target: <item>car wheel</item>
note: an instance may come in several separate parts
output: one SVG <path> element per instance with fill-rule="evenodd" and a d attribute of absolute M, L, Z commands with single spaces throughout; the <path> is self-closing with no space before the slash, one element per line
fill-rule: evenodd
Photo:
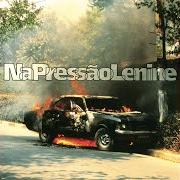
<path fill-rule="evenodd" d="M 48 134 L 41 131 L 39 131 L 39 138 L 42 143 L 47 143 L 52 144 L 53 140 L 54 140 L 55 136 L 54 134 Z"/>
<path fill-rule="evenodd" d="M 51 137 L 50 135 L 42 131 L 42 120 L 40 120 L 38 127 L 39 138 L 42 143 L 51 143 L 52 138 Z"/>
<path fill-rule="evenodd" d="M 42 132 L 43 131 L 39 131 L 39 138 L 42 143 L 47 143 L 48 141 L 48 135 L 47 134 Z"/>
<path fill-rule="evenodd" d="M 38 128 L 39 138 L 42 143 L 46 143 L 47 142 L 47 138 L 48 138 L 47 134 L 42 131 L 42 119 L 41 121 L 40 119 Z"/>
<path fill-rule="evenodd" d="M 95 136 L 96 144 L 99 150 L 105 151 L 109 151 L 113 149 L 114 141 L 112 135 L 108 129 L 104 128 L 100 128 L 96 133 Z"/>

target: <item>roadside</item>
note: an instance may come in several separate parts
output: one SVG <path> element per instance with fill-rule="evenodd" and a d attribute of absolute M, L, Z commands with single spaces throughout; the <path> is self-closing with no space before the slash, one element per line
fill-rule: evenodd
<path fill-rule="evenodd" d="M 147 155 L 154 156 L 152 157 L 157 157 L 162 159 L 167 160 L 178 163 L 180 163 L 180 153 L 175 152 L 165 149 L 150 149 L 148 150 L 147 151 Z"/>
<path fill-rule="evenodd" d="M 166 179 L 179 180 L 179 164 L 172 162 L 137 153 L 119 152 L 106 152 L 85 148 L 70 148 L 63 146 L 52 146 L 44 145 L 39 142 L 37 133 L 35 133 L 24 128 L 19 124 L 15 124 L 15 127 L 8 123 L 4 123 L 0 125 L 0 140 L 1 144 L 0 153 L 0 179 L 34 179 L 38 180 L 45 179 L 95 179 Z"/>
<path fill-rule="evenodd" d="M 171 161 L 176 163 L 180 163 L 180 153 L 177 153 L 169 150 L 163 149 L 149 149 L 146 151 L 140 153 L 147 155 L 154 157 L 155 157 L 166 160 Z M 10 121 L 0 120 L 0 125 L 7 126 L 22 127 L 26 129 L 25 125 L 24 124 L 11 122 Z"/>

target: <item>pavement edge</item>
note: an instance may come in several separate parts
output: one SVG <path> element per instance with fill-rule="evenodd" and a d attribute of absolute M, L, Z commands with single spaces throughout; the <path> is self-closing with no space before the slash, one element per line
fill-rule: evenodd
<path fill-rule="evenodd" d="M 147 150 L 147 155 L 154 156 L 152 157 L 157 157 L 162 159 L 171 161 L 176 163 L 180 163 L 180 153 L 172 152 L 173 151 L 163 149 L 159 150 L 154 149 L 151 149 Z"/>

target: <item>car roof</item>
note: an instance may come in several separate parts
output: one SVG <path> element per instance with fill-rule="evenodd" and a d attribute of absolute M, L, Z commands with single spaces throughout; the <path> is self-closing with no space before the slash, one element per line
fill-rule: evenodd
<path fill-rule="evenodd" d="M 108 96 L 103 96 L 89 95 L 63 95 L 59 98 L 68 97 L 70 97 L 75 98 L 73 97 L 82 98 L 88 99 L 93 98 L 96 99 L 94 98 L 101 99 L 118 99 L 118 97 Z"/>

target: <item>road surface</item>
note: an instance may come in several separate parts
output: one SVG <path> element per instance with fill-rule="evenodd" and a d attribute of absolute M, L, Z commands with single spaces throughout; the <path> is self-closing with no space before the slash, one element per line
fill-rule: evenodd
<path fill-rule="evenodd" d="M 105 179 L 109 180 L 114 179 L 134 179 L 132 180 L 141 179 L 165 179 L 180 180 L 180 169 L 179 164 L 144 155 L 134 153 L 110 152 L 101 152 L 96 150 L 90 149 L 70 148 L 58 146 L 43 146 L 38 140 L 38 135 L 28 130 L 22 125 L 8 125 L 8 123 L 2 122 L 0 120 L 0 179 L 32 179 L 36 180 L 43 179 L 87 179 Z"/>

